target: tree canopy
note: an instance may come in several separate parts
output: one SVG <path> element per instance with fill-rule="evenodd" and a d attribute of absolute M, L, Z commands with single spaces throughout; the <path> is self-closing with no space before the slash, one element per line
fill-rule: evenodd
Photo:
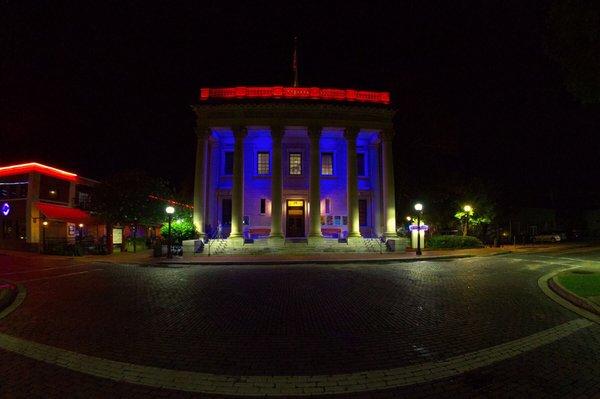
<path fill-rule="evenodd" d="M 150 198 L 154 196 L 162 198 L 171 198 L 173 193 L 166 181 L 149 176 L 142 171 L 135 170 L 117 174 L 95 187 L 92 203 L 92 210 L 107 223 L 120 223 L 127 224 L 132 223 L 146 225 L 160 225 L 165 219 L 165 202 Z"/>

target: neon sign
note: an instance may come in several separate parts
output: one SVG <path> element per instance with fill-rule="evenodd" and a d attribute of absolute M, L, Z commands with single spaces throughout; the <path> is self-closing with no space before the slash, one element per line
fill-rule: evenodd
<path fill-rule="evenodd" d="M 77 175 L 73 173 L 38 163 L 34 162 L 27 163 L 0 167 L 0 176 L 5 176 L 35 172 L 55 177 L 72 181 L 77 181 Z"/>
<path fill-rule="evenodd" d="M 8 216 L 9 212 L 10 214 L 10 209 L 11 209 L 9 204 L 8 203 L 4 203 L 2 206 L 1 211 L 4 216 Z"/>
<path fill-rule="evenodd" d="M 199 97 L 200 101 L 206 101 L 210 99 L 288 99 L 311 100 L 339 101 L 354 102 L 390 104 L 390 93 L 349 89 L 342 89 L 311 87 L 286 87 L 282 86 L 260 87 L 237 86 L 239 87 L 219 88 L 201 88 Z"/>
<path fill-rule="evenodd" d="M 415 224 L 413 224 L 409 226 L 409 230 L 412 231 L 418 230 L 422 231 L 426 231 L 429 229 L 428 225 L 421 224 L 420 228 Z"/>

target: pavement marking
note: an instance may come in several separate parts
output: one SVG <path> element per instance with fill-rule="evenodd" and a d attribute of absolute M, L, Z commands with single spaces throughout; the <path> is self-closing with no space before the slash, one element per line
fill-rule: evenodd
<path fill-rule="evenodd" d="M 557 341 L 594 324 L 589 320 L 579 318 L 525 337 L 491 347 L 442 360 L 388 369 L 328 375 L 286 375 L 276 376 L 262 375 L 248 376 L 222 375 L 198 372 L 167 369 L 133 364 L 86 355 L 30 341 L 0 333 L 0 348 L 12 352 L 74 371 L 119 382 L 124 382 L 152 387 L 199 393 L 244 396 L 304 396 L 354 393 L 396 388 L 444 379 L 515 357 L 540 347 Z"/>
<path fill-rule="evenodd" d="M 45 280 L 59 278 L 71 276 L 76 275 L 84 274 L 96 271 L 101 271 L 105 269 L 91 269 L 93 270 L 89 270 L 83 271 L 64 274 L 45 277 L 23 280 L 17 281 L 20 283 L 31 282 Z"/>

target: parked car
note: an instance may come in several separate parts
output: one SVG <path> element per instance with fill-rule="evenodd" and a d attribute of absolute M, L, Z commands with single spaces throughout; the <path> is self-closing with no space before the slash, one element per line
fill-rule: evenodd
<path fill-rule="evenodd" d="M 547 234 L 542 234 L 536 235 L 534 236 L 532 241 L 535 242 L 560 242 L 561 240 L 561 235 L 559 234 L 553 233 L 549 233 Z"/>

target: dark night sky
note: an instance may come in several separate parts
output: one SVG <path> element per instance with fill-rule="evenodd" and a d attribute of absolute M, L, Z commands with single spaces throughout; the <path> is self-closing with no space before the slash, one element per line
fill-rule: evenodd
<path fill-rule="evenodd" d="M 299 34 L 300 84 L 390 90 L 398 113 L 397 155 L 401 196 L 409 200 L 439 181 L 483 179 L 494 183 L 507 201 L 560 206 L 575 200 L 583 206 L 595 205 L 600 165 L 600 105 L 585 105 L 565 89 L 565 69 L 547 54 L 545 40 L 551 2 L 522 1 L 444 2 L 394 2 L 383 7 L 374 2 L 339 2 L 281 3 L 245 2 L 241 5 L 221 1 L 177 2 L 80 2 L 2 1 L 0 12 L 1 49 L 0 66 L 0 164 L 36 160 L 100 179 L 117 171 L 137 167 L 181 185 L 190 180 L 194 161 L 193 116 L 188 106 L 196 101 L 199 86 L 289 84 L 292 36 Z M 418 158 L 426 167 L 416 169 L 410 164 Z"/>

